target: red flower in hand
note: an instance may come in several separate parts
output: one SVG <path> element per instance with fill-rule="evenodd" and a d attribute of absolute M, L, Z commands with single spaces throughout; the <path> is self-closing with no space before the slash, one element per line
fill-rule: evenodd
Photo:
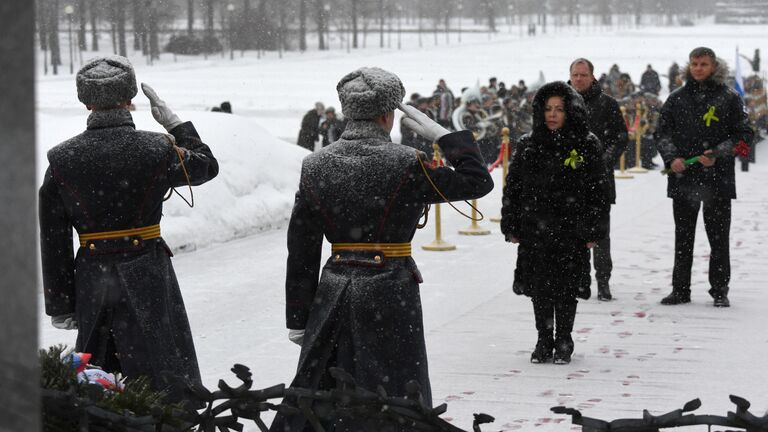
<path fill-rule="evenodd" d="M 735 156 L 744 158 L 748 157 L 750 149 L 746 142 L 742 140 L 734 147 L 734 152 Z"/>

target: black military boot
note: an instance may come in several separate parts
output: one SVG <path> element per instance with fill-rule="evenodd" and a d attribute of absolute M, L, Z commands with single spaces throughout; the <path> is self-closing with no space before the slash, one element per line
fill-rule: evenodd
<path fill-rule="evenodd" d="M 597 299 L 600 301 L 608 301 L 612 300 L 612 296 L 610 291 L 609 284 L 607 280 L 603 281 L 598 281 L 598 292 Z"/>
<path fill-rule="evenodd" d="M 683 289 L 679 290 L 674 288 L 673 291 L 667 296 L 662 299 L 660 303 L 663 305 L 675 305 L 679 304 L 690 303 L 690 289 Z"/>
<path fill-rule="evenodd" d="M 553 360 L 555 364 L 566 364 L 570 363 L 572 354 L 574 349 L 574 343 L 571 335 L 575 319 L 577 305 L 577 301 L 575 300 L 566 300 L 555 304 L 555 317 L 556 333 L 554 358 Z"/>
<path fill-rule="evenodd" d="M 730 303 L 727 295 L 728 291 L 728 287 L 720 288 L 721 289 L 712 288 L 707 292 L 714 298 L 714 307 L 730 307 Z"/>
<path fill-rule="evenodd" d="M 535 322 L 538 333 L 538 340 L 535 348 L 531 356 L 531 363 L 545 363 L 553 360 L 553 351 L 555 346 L 555 342 L 553 336 L 554 312 L 554 307 L 550 299 L 532 298 L 532 302 L 534 308 Z"/>

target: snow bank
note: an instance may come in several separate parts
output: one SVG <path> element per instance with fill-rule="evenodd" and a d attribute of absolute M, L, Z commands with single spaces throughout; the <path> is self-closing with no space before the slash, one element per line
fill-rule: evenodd
<path fill-rule="evenodd" d="M 175 195 L 165 203 L 161 228 L 165 239 L 175 251 L 192 250 L 214 243 L 223 242 L 259 231 L 284 225 L 289 217 L 300 171 L 301 161 L 308 151 L 275 138 L 251 120 L 240 116 L 211 112 L 179 111 L 179 117 L 193 122 L 204 142 L 210 146 L 220 165 L 220 174 L 209 183 L 194 188 L 195 207 L 191 209 L 182 199 Z M 82 114 L 67 116 L 38 114 L 38 178 L 41 180 L 47 166 L 46 151 L 60 142 L 85 130 L 87 113 L 84 109 Z M 163 128 L 155 122 L 148 111 L 133 112 L 134 121 L 139 129 L 164 132 Z M 189 199 L 189 188 L 177 188 L 178 192 Z"/>

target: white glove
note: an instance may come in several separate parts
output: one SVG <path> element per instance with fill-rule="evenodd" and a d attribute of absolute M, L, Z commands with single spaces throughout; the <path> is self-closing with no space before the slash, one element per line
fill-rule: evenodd
<path fill-rule="evenodd" d="M 433 142 L 437 142 L 441 137 L 450 133 L 451 132 L 443 127 L 413 106 L 405 105 L 401 103 L 398 108 L 404 113 L 403 120 L 404 125 L 419 135 Z"/>
<path fill-rule="evenodd" d="M 169 132 L 174 128 L 182 123 L 178 116 L 171 111 L 167 106 L 165 102 L 159 98 L 153 88 L 143 82 L 141 86 L 144 93 L 150 102 L 152 114 L 156 121 L 164 127 Z"/>
<path fill-rule="evenodd" d="M 289 329 L 288 337 L 290 341 L 300 346 L 302 345 L 303 340 L 305 331 L 304 329 L 298 330 L 293 329 Z"/>
<path fill-rule="evenodd" d="M 61 315 L 51 317 L 52 324 L 55 328 L 65 330 L 76 330 L 78 327 L 73 313 Z"/>

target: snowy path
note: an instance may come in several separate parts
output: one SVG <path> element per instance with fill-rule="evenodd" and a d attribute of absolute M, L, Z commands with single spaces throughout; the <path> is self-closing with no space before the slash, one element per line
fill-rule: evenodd
<path fill-rule="evenodd" d="M 582 409 L 585 415 L 605 418 L 638 417 L 644 407 L 656 414 L 674 409 L 696 396 L 703 399 L 702 413 L 724 415 L 731 407 L 727 394 L 737 394 L 753 401 L 754 412 L 763 413 L 768 405 L 767 381 L 768 336 L 763 333 L 768 324 L 764 310 L 768 230 L 762 222 L 768 210 L 768 165 L 752 165 L 750 173 L 736 173 L 740 199 L 733 205 L 731 309 L 713 309 L 706 280 L 708 247 L 700 219 L 695 252 L 692 304 L 672 307 L 657 304 L 669 289 L 673 251 L 673 229 L 670 200 L 665 197 L 665 181 L 657 171 L 628 180 L 617 180 L 619 201 L 611 213 L 614 268 L 612 287 L 616 300 L 606 303 L 593 300 L 580 302 L 575 328 L 576 351 L 571 365 L 531 365 L 528 359 L 536 338 L 529 299 L 515 295 L 510 291 L 516 248 L 504 242 L 496 224 L 483 222 L 494 234 L 474 237 L 455 234 L 469 222 L 444 207 L 444 238 L 458 246 L 457 252 L 424 252 L 418 247 L 433 240 L 433 224 L 416 234 L 414 256 L 426 280 L 421 288 L 435 404 L 449 401 L 448 417 L 461 427 L 470 429 L 473 412 L 487 412 L 498 419 L 488 430 L 570 430 L 570 418 L 553 415 L 548 408 L 561 404 Z M 285 260 L 285 228 L 271 231 L 177 256 L 174 262 L 188 309 L 205 383 L 212 388 L 221 377 L 230 380 L 232 363 L 244 363 L 253 369 L 257 386 L 263 387 L 292 379 L 299 349 L 288 342 L 283 322 L 283 291 Z M 61 343 L 74 344 L 74 334 L 51 329 L 48 319 L 41 317 L 41 346 Z M 499 186 L 479 204 L 489 217 L 498 214 L 501 190 Z M 498 186 L 501 174 L 494 173 Z"/>

